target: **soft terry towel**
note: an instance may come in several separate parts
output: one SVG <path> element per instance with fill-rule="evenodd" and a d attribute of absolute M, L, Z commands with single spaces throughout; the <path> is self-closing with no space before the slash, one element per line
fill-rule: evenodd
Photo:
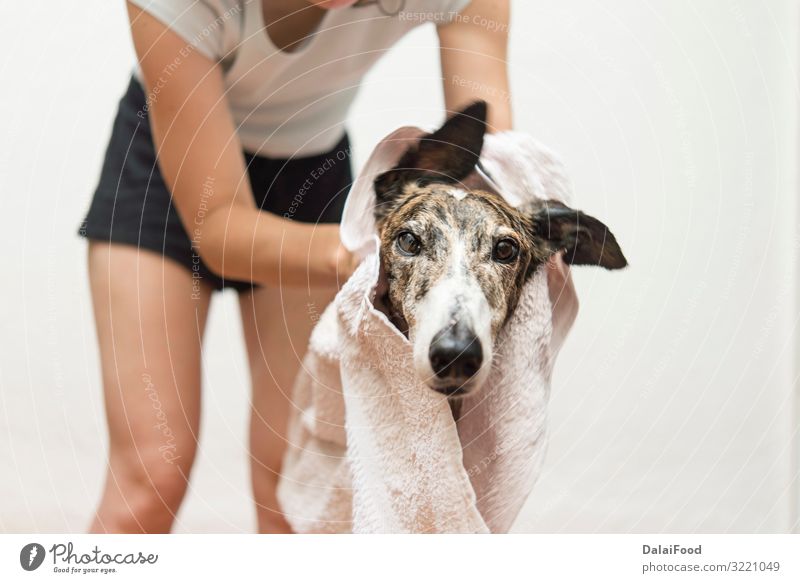
<path fill-rule="evenodd" d="M 447 399 L 418 381 L 413 370 L 411 343 L 372 305 L 379 274 L 378 242 L 372 212 L 374 202 L 373 179 L 394 165 L 408 146 L 424 132 L 417 128 L 402 128 L 384 139 L 372 155 L 350 193 L 341 229 L 344 243 L 364 259 L 319 320 L 295 386 L 289 438 L 278 495 L 288 521 L 296 532 L 424 533 L 429 532 L 507 532 L 531 490 L 541 468 L 546 438 L 546 411 L 553 360 L 573 320 L 575 302 L 560 302 L 554 311 L 551 296 L 575 296 L 568 275 L 564 288 L 548 291 L 548 267 L 543 267 L 527 282 L 518 306 L 498 339 L 491 374 L 482 389 L 464 398 L 460 420 L 455 424 Z M 569 202 L 569 185 L 561 165 L 554 156 L 526 134 L 510 132 L 486 136 L 480 162 L 510 203 L 517 206 L 538 198 Z"/>

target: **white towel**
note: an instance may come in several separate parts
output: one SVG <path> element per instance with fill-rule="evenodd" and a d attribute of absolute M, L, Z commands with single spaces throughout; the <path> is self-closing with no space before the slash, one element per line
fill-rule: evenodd
<path fill-rule="evenodd" d="M 575 315 L 576 302 L 560 302 L 554 311 L 548 291 L 547 267 L 541 267 L 526 284 L 517 307 L 498 338 L 491 374 L 482 389 L 464 398 L 460 419 L 456 425 L 446 399 L 416 379 L 410 342 L 372 304 L 379 273 L 378 243 L 372 211 L 375 196 L 371 186 L 376 176 L 394 165 L 410 144 L 425 132 L 417 128 L 401 128 L 384 139 L 374 151 L 350 192 L 342 223 L 342 242 L 364 259 L 318 322 L 294 390 L 294 406 L 278 496 L 287 519 L 295 532 L 415 533 L 436 532 L 508 532 L 539 475 L 545 449 L 547 409 L 553 360 Z M 515 131 L 486 136 L 480 161 L 510 204 L 519 205 L 537 199 L 554 199 L 569 203 L 570 186 L 559 160 L 529 136 Z M 575 297 L 569 275 L 565 287 L 555 293 Z"/>

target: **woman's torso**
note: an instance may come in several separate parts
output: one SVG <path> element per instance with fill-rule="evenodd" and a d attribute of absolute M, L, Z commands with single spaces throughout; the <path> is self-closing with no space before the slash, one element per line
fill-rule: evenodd
<path fill-rule="evenodd" d="M 261 0 L 132 0 L 185 38 L 189 46 L 222 63 L 228 101 L 245 151 L 273 157 L 303 156 L 328 151 L 340 140 L 344 132 L 344 120 L 364 75 L 400 38 L 417 26 L 426 22 L 444 23 L 451 21 L 470 0 L 407 0 L 401 12 L 393 16 L 385 15 L 377 4 L 325 11 L 313 35 L 290 52 L 283 51 L 274 44 L 265 28 Z"/>

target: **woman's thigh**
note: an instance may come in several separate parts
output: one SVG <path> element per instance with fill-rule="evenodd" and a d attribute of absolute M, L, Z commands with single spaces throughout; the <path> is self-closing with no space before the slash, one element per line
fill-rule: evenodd
<path fill-rule="evenodd" d="M 190 270 L 153 252 L 126 245 L 91 242 L 89 249 L 89 272 L 101 361 L 106 413 L 109 429 L 109 472 L 95 527 L 101 530 L 167 530 L 183 495 L 196 449 L 200 413 L 201 345 L 212 290 L 192 280 Z"/>
<path fill-rule="evenodd" d="M 240 294 L 240 305 L 248 354 L 251 364 L 260 377 L 264 376 L 283 393 L 290 397 L 292 384 L 306 351 L 310 334 L 322 312 L 334 298 L 336 290 L 332 288 L 319 289 L 262 287 L 250 292 Z"/>
<path fill-rule="evenodd" d="M 280 530 L 282 526 L 274 491 L 285 446 L 287 423 L 292 395 L 292 386 L 305 354 L 311 331 L 322 312 L 335 295 L 336 289 L 296 289 L 261 288 L 240 295 L 240 305 L 252 379 L 252 403 L 250 437 L 252 481 L 258 513 L 260 531 Z"/>

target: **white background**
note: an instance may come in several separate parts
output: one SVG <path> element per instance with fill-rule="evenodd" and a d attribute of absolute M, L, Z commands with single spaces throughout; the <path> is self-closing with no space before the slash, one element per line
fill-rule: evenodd
<path fill-rule="evenodd" d="M 516 124 L 559 152 L 571 170 L 579 206 L 612 226 L 632 265 L 624 274 L 585 269 L 574 276 L 582 302 L 580 317 L 557 363 L 551 403 L 551 442 L 544 473 L 515 528 L 519 532 L 787 532 L 798 525 L 797 373 L 798 254 L 796 167 L 796 43 L 800 22 L 794 2 L 787 0 L 522 0 L 515 2 L 510 63 Z M 106 439 L 96 349 L 85 270 L 85 242 L 75 235 L 94 187 L 117 101 L 126 84 L 133 61 L 122 1 L 5 2 L 0 27 L 0 109 L 3 113 L 0 164 L 0 532 L 81 531 L 86 527 L 101 487 Z M 234 295 L 226 293 L 215 300 L 207 336 L 202 443 L 191 490 L 179 518 L 178 531 L 253 531 L 246 463 L 247 374 Z M 402 124 L 433 125 L 442 119 L 434 31 L 421 29 L 404 40 L 368 78 L 348 124 L 361 162 L 381 136 Z"/>

